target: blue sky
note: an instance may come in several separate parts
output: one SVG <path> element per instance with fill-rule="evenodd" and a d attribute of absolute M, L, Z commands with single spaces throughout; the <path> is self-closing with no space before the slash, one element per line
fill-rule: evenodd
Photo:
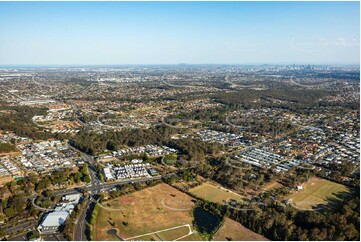
<path fill-rule="evenodd" d="M 359 2 L 0 2 L 0 64 L 166 64 L 189 63 L 249 64 L 360 64 L 360 9 Z"/>

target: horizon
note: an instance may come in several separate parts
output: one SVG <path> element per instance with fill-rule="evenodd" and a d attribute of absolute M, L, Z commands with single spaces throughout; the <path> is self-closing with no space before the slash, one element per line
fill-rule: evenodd
<path fill-rule="evenodd" d="M 167 64 L 168 63 L 160 64 L 154 64 L 151 63 L 147 64 L 0 64 L 0 68 L 5 67 L 62 67 L 96 67 L 119 66 L 293 66 L 291 65 L 300 66 L 327 66 L 331 67 L 344 66 L 356 66 L 360 67 L 360 64 L 326 64 L 314 64 L 310 63 L 304 64 L 290 63 L 281 64 L 273 63 L 245 64 L 212 63 L 177 63 L 171 64 L 173 63 Z"/>

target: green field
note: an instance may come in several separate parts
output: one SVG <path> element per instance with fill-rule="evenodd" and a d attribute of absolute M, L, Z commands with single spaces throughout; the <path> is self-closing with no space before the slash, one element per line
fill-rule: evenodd
<path fill-rule="evenodd" d="M 345 196 L 351 195 L 352 191 L 351 189 L 343 185 L 326 180 L 313 177 L 303 184 L 303 190 L 294 192 L 286 197 L 286 199 L 289 199 L 292 205 L 297 208 L 302 209 L 313 209 L 319 205 L 325 205 L 329 204 L 333 202 L 341 201 Z"/>
<path fill-rule="evenodd" d="M 231 199 L 241 202 L 242 202 L 242 196 L 227 190 L 221 188 L 217 186 L 213 185 L 209 183 L 203 183 L 203 184 L 196 187 L 190 189 L 189 192 L 197 196 L 205 199 L 212 202 L 216 202 L 221 204 L 225 204 L 228 199 L 228 201 Z"/>

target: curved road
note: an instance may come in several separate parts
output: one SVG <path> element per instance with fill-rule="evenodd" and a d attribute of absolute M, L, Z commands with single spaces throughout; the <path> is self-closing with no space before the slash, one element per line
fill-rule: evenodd
<path fill-rule="evenodd" d="M 35 198 L 32 198 L 34 199 L 30 199 L 32 200 L 32 204 L 35 208 L 44 212 L 48 212 L 55 211 L 55 209 L 51 209 L 43 208 L 35 204 Z"/>

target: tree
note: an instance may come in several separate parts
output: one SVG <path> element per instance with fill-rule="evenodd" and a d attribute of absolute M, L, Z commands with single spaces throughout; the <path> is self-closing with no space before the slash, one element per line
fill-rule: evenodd
<path fill-rule="evenodd" d="M 69 179 L 69 185 L 73 185 L 74 184 L 74 180 L 73 176 L 70 176 Z"/>
<path fill-rule="evenodd" d="M 46 197 L 51 197 L 52 195 L 52 191 L 48 190 L 47 190 L 43 192 L 43 195 Z"/>
<path fill-rule="evenodd" d="M 134 183 L 136 184 L 133 184 L 134 189 L 137 191 L 141 190 L 142 188 L 139 183 Z"/>
<path fill-rule="evenodd" d="M 10 218 L 15 216 L 16 215 L 17 215 L 16 211 L 12 208 L 10 207 L 11 208 L 6 208 L 4 211 L 6 216 Z"/>
<path fill-rule="evenodd" d="M 5 229 L 1 228 L 0 229 L 0 238 L 4 237 L 5 235 L 6 237 L 6 233 L 7 234 Z"/>
<path fill-rule="evenodd" d="M 13 151 L 16 149 L 15 145 L 6 143 L 0 143 L 0 153 L 4 152 L 5 153 Z"/>
<path fill-rule="evenodd" d="M 88 166 L 89 165 L 85 164 L 81 167 L 80 172 L 80 173 L 84 174 L 88 174 Z"/>
<path fill-rule="evenodd" d="M 28 238 L 28 240 L 30 240 L 38 238 L 40 236 L 39 232 L 35 230 L 36 231 L 33 231 L 29 232 L 27 236 Z"/>
<path fill-rule="evenodd" d="M 74 174 L 74 179 L 76 183 L 79 183 L 81 180 L 82 175 L 79 171 Z"/>
<path fill-rule="evenodd" d="M 89 175 L 85 175 L 84 177 L 83 175 L 83 181 L 87 183 L 90 183 L 91 181 L 90 176 Z"/>

